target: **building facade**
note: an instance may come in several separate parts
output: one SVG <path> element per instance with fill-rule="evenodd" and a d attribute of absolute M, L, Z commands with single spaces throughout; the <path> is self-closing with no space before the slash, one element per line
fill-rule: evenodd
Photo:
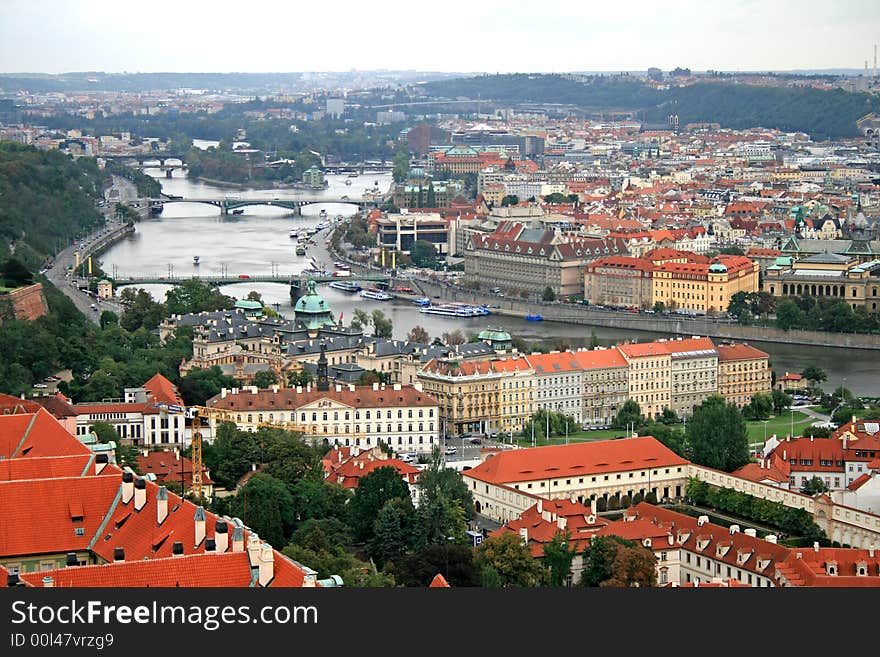
<path fill-rule="evenodd" d="M 718 392 L 727 402 L 741 408 L 749 404 L 755 394 L 771 394 L 772 373 L 769 364 L 769 354 L 747 344 L 721 344 L 716 347 L 718 355 Z"/>

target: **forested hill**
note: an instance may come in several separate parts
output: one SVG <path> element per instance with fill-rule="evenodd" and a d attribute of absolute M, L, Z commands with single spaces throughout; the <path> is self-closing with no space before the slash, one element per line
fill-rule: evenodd
<path fill-rule="evenodd" d="M 103 187 L 109 180 L 109 175 L 98 169 L 95 158 L 80 158 L 76 161 L 60 151 L 45 151 L 11 142 L 0 142 L 0 262 L 10 256 L 10 244 L 14 248 L 16 257 L 24 262 L 33 270 L 47 257 L 68 244 L 71 238 L 100 223 L 102 218 L 95 208 L 95 201 L 101 197 Z"/>
<path fill-rule="evenodd" d="M 756 126 L 809 133 L 816 140 L 859 136 L 855 120 L 871 111 L 880 111 L 880 98 L 863 93 L 790 87 L 764 87 L 723 82 L 706 82 L 662 91 L 654 90 L 638 81 L 604 76 L 585 77 L 581 79 L 560 75 L 506 74 L 430 82 L 422 86 L 431 96 L 451 99 L 463 97 L 508 103 L 533 102 L 568 104 L 595 110 L 628 109 L 639 111 L 639 118 L 651 122 L 664 122 L 669 113 L 678 114 L 681 125 L 699 122 L 716 122 L 725 127 L 742 129 Z"/>

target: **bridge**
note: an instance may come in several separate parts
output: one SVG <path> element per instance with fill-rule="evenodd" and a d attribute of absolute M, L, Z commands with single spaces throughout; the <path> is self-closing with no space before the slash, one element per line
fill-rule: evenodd
<path fill-rule="evenodd" d="M 345 278 L 340 278 L 329 275 L 320 276 L 303 274 L 283 275 L 256 275 L 242 274 L 238 276 L 222 275 L 190 276 L 115 276 L 114 283 L 116 287 L 151 284 L 179 285 L 187 281 L 195 280 L 209 284 L 216 287 L 227 285 L 247 283 L 281 283 L 290 285 L 290 295 L 292 300 L 299 299 L 306 287 L 306 281 L 313 280 L 318 284 L 343 280 L 352 282 L 366 281 L 389 284 L 392 279 L 389 275 L 378 273 L 352 275 Z"/>
<path fill-rule="evenodd" d="M 359 199 L 352 199 L 347 196 L 314 198 L 268 199 L 216 198 L 188 198 L 172 196 L 156 199 L 149 199 L 150 209 L 159 208 L 169 203 L 198 203 L 211 205 L 220 208 L 221 214 L 226 215 L 235 210 L 250 206 L 266 206 L 279 207 L 290 210 L 296 214 L 300 214 L 303 207 L 319 204 L 333 203 L 354 205 L 361 209 L 375 207 L 381 202 L 381 198 Z"/>

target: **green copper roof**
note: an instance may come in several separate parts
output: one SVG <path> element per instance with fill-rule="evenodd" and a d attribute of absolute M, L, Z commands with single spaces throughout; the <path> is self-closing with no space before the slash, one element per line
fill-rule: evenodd
<path fill-rule="evenodd" d="M 498 329 L 487 329 L 482 331 L 478 334 L 478 338 L 484 341 L 497 342 L 510 341 L 512 336 L 508 332 Z"/>
<path fill-rule="evenodd" d="M 237 300 L 234 305 L 234 307 L 246 310 L 261 310 L 263 306 L 260 302 L 245 299 L 241 300 Z"/>
<path fill-rule="evenodd" d="M 330 308 L 326 301 L 316 291 L 316 285 L 314 280 L 309 280 L 307 292 L 296 302 L 295 309 L 298 319 L 300 314 L 324 314 L 330 312 Z"/>

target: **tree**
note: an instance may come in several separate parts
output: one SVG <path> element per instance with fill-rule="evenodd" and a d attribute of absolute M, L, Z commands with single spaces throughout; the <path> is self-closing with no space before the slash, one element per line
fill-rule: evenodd
<path fill-rule="evenodd" d="M 21 261 L 15 258 L 8 258 L 0 267 L 0 277 L 3 283 L 6 287 L 15 288 L 31 284 L 33 283 L 33 275 Z"/>
<path fill-rule="evenodd" d="M 660 301 L 658 301 L 654 303 L 653 309 L 655 313 L 660 314 L 664 312 L 665 308 L 665 304 Z"/>
<path fill-rule="evenodd" d="M 628 428 L 632 426 L 636 428 L 643 426 L 645 424 L 645 420 L 641 413 L 639 404 L 634 399 L 628 399 L 619 410 L 612 422 L 612 426 L 616 428 Z"/>
<path fill-rule="evenodd" d="M 669 425 L 678 423 L 679 419 L 677 415 L 674 410 L 668 407 L 664 407 L 662 411 L 661 415 L 659 419 L 661 423 Z"/>
<path fill-rule="evenodd" d="M 805 321 L 805 317 L 804 313 L 792 299 L 785 299 L 777 304 L 776 315 L 776 323 L 778 327 L 787 330 L 801 327 Z"/>
<path fill-rule="evenodd" d="M 418 324 L 411 329 L 407 336 L 407 341 L 425 344 L 430 344 L 431 340 L 427 331 Z"/>
<path fill-rule="evenodd" d="M 386 338 L 390 339 L 393 334 L 393 323 L 381 310 L 377 309 L 373 310 L 371 318 L 373 327 L 373 335 L 377 337 Z"/>
<path fill-rule="evenodd" d="M 595 330 L 594 327 L 591 331 L 589 346 L 590 349 L 594 349 L 601 345 L 600 343 Z"/>
<path fill-rule="evenodd" d="M 491 568 L 497 573 L 499 582 L 502 587 L 533 587 L 542 585 L 546 581 L 547 572 L 545 567 L 539 562 L 533 558 L 528 547 L 517 533 L 506 533 L 499 536 L 493 536 L 486 538 L 475 550 L 475 565 L 482 573 L 485 568 Z"/>
<path fill-rule="evenodd" d="M 769 395 L 761 393 L 757 393 L 751 397 L 749 404 L 743 409 L 743 414 L 754 420 L 762 420 L 768 418 L 774 408 L 774 398 Z"/>
<path fill-rule="evenodd" d="M 549 573 L 549 586 L 559 587 L 565 585 L 571 573 L 571 566 L 577 551 L 574 547 L 570 547 L 570 531 L 557 531 L 553 538 L 544 546 L 543 555 L 543 562 Z"/>
<path fill-rule="evenodd" d="M 397 561 L 406 553 L 408 545 L 408 538 L 406 525 L 410 522 L 405 516 L 406 512 L 400 505 L 394 504 L 395 500 L 390 500 L 380 509 L 373 526 L 373 536 L 369 543 L 369 553 L 380 568 L 389 562 Z M 409 515 L 413 514 L 410 500 L 405 500 L 409 506 Z"/>
<path fill-rule="evenodd" d="M 688 422 L 686 432 L 691 451 L 691 460 L 700 465 L 730 472 L 748 463 L 750 459 L 746 424 L 737 406 L 727 403 L 725 399 L 719 395 L 712 395 L 694 409 L 692 420 Z"/>
<path fill-rule="evenodd" d="M 313 381 L 314 377 L 308 370 L 303 369 L 298 372 L 290 372 L 288 375 L 288 382 L 290 386 L 305 386 Z"/>
<path fill-rule="evenodd" d="M 429 503 L 441 498 L 445 498 L 453 502 L 464 511 L 466 519 L 470 520 L 474 517 L 475 513 L 472 493 L 459 473 L 451 468 L 441 468 L 439 461 L 435 461 L 431 466 L 422 470 L 418 477 L 416 485 L 419 491 L 420 504 Z"/>
<path fill-rule="evenodd" d="M 237 386 L 234 378 L 224 375 L 219 366 L 215 365 L 207 369 L 196 368 L 189 370 L 181 380 L 178 389 L 186 404 L 203 406 L 209 398 L 221 393 L 222 388 L 230 389 Z"/>
<path fill-rule="evenodd" d="M 91 426 L 91 430 L 96 436 L 100 442 L 105 444 L 111 441 L 118 443 L 120 442 L 120 438 L 115 428 L 107 422 L 99 421 L 94 421 Z"/>
<path fill-rule="evenodd" d="M 618 547 L 622 545 L 632 546 L 636 544 L 615 535 L 594 537 L 586 547 L 583 554 L 583 567 L 580 584 L 589 587 L 597 587 L 612 577 L 612 565 L 616 556 Z"/>
<path fill-rule="evenodd" d="M 643 427 L 640 431 L 641 435 L 650 436 L 654 437 L 665 446 L 680 456 L 688 458 L 689 452 L 686 437 L 684 432 L 676 426 L 672 426 L 660 423 L 654 423 Z"/>
<path fill-rule="evenodd" d="M 295 521 L 293 498 L 284 483 L 269 475 L 257 472 L 253 475 L 235 496 L 230 504 L 230 509 L 233 515 L 239 518 L 262 538 L 275 547 L 286 545 Z"/>
<path fill-rule="evenodd" d="M 556 295 L 551 286 L 547 286 L 544 290 L 542 294 L 542 300 L 546 302 L 552 302 L 556 300 Z"/>
<path fill-rule="evenodd" d="M 814 475 L 812 478 L 803 483 L 801 487 L 800 492 L 807 495 L 815 495 L 821 493 L 827 492 L 828 488 L 822 479 Z"/>
<path fill-rule="evenodd" d="M 502 198 L 501 205 L 502 207 L 515 206 L 519 204 L 519 197 L 516 195 L 507 195 Z"/>
<path fill-rule="evenodd" d="M 394 182 L 399 183 L 404 182 L 408 176 L 410 168 L 410 159 L 409 154 L 405 146 L 399 146 L 397 153 L 395 154 L 392 175 Z"/>
<path fill-rule="evenodd" d="M 106 310 L 101 313 L 99 321 L 99 326 L 103 329 L 111 325 L 118 325 L 119 321 L 119 316 L 113 311 Z"/>
<path fill-rule="evenodd" d="M 294 500 L 297 522 L 306 522 L 312 519 L 324 521 L 335 520 L 341 522 L 346 521 L 348 516 L 347 505 L 353 495 L 349 490 L 327 480 L 319 480 L 313 477 L 304 477 L 288 486 Z"/>
<path fill-rule="evenodd" d="M 129 444 L 117 444 L 116 453 L 116 462 L 122 467 L 128 467 L 133 470 L 136 474 L 140 474 L 140 470 L 138 456 L 139 454 L 137 448 Z"/>
<path fill-rule="evenodd" d="M 209 284 L 194 278 L 185 281 L 166 292 L 166 309 L 169 314 L 185 314 L 228 309 L 233 308 L 235 301 L 232 297 L 221 294 L 216 288 L 212 288 Z"/>
<path fill-rule="evenodd" d="M 260 448 L 253 433 L 238 430 L 231 422 L 221 422 L 218 426 L 215 440 L 210 449 L 206 449 L 203 457 L 212 474 L 212 478 L 220 485 L 229 488 L 234 487 L 236 483 L 252 466 L 260 461 Z"/>
<path fill-rule="evenodd" d="M 827 374 L 823 369 L 816 366 L 808 366 L 801 373 L 804 379 L 808 380 L 812 385 L 817 386 L 827 380 Z"/>
<path fill-rule="evenodd" d="M 433 208 L 437 207 L 436 195 L 432 181 L 430 181 L 427 190 L 425 206 L 429 208 Z"/>
<path fill-rule="evenodd" d="M 781 390 L 773 389 L 771 393 L 771 400 L 773 409 L 777 415 L 792 405 L 792 397 Z"/>
<path fill-rule="evenodd" d="M 622 545 L 617 548 L 617 552 L 611 565 L 611 577 L 599 585 L 603 587 L 651 587 L 656 585 L 656 558 L 653 552 L 640 545 L 632 547 Z"/>
<path fill-rule="evenodd" d="M 362 330 L 370 325 L 370 317 L 368 313 L 360 308 L 356 308 L 354 311 L 354 315 L 350 324 L 353 329 Z"/>
<path fill-rule="evenodd" d="M 321 454 L 317 449 L 306 442 L 301 434 L 283 429 L 261 427 L 255 435 L 255 439 L 259 443 L 261 452 L 265 454 L 263 471 L 291 487 L 304 477 L 322 481 L 324 472 L 320 460 Z"/>
<path fill-rule="evenodd" d="M 374 530 L 373 524 L 383 506 L 390 500 L 397 498 L 410 499 L 410 495 L 408 486 L 392 466 L 384 466 L 375 469 L 362 478 L 350 503 L 350 524 L 353 530 L 355 538 L 360 541 L 368 541 L 372 538 Z"/>
<path fill-rule="evenodd" d="M 253 385 L 260 389 L 267 389 L 277 383 L 277 377 L 274 371 L 270 370 L 262 370 L 255 373 L 253 381 Z"/>
<path fill-rule="evenodd" d="M 410 250 L 410 256 L 414 264 L 419 267 L 427 267 L 432 268 L 436 266 L 437 252 L 433 244 L 425 240 L 420 239 L 414 242 Z"/>
<path fill-rule="evenodd" d="M 437 573 L 441 573 L 452 587 L 472 587 L 480 585 L 480 576 L 474 564 L 474 551 L 469 545 L 445 544 L 429 545 L 405 557 L 395 564 L 394 572 L 395 580 L 401 585 L 411 587 L 425 587 L 429 585 Z"/>
<path fill-rule="evenodd" d="M 500 588 L 504 585 L 501 577 L 497 570 L 491 565 L 487 564 L 482 567 L 480 571 L 480 577 L 482 588 Z"/>
<path fill-rule="evenodd" d="M 443 343 L 448 346 L 457 346 L 466 343 L 466 338 L 463 332 L 459 329 L 455 329 L 454 331 L 443 333 L 441 337 Z"/>

